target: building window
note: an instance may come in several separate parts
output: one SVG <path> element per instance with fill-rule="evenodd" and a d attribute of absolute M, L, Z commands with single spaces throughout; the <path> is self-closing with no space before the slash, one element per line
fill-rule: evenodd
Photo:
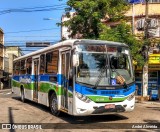
<path fill-rule="evenodd" d="M 27 74 L 31 74 L 32 72 L 32 58 L 28 58 L 26 62 Z"/>
<path fill-rule="evenodd" d="M 45 54 L 42 54 L 40 57 L 40 74 L 44 74 L 45 72 L 45 62 L 46 58 L 45 60 Z"/>
<path fill-rule="evenodd" d="M 3 57 L 0 56 L 0 70 L 4 69 L 3 68 Z"/>
<path fill-rule="evenodd" d="M 0 57 L 3 57 L 3 47 L 0 47 Z"/>
<path fill-rule="evenodd" d="M 46 56 L 46 73 L 56 73 L 57 75 L 58 69 L 58 58 L 59 54 L 58 56 L 58 51 L 52 51 L 54 52 L 47 53 Z"/>

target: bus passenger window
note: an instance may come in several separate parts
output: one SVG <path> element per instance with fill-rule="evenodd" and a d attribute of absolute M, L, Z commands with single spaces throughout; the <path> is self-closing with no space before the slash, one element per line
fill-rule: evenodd
<path fill-rule="evenodd" d="M 45 72 L 45 54 L 42 54 L 40 57 L 40 74 L 44 74 Z"/>
<path fill-rule="evenodd" d="M 46 73 L 56 73 L 57 75 L 58 69 L 58 60 L 59 54 L 58 56 L 58 51 L 52 51 L 54 52 L 47 53 L 46 56 Z"/>
<path fill-rule="evenodd" d="M 19 75 L 20 66 L 20 62 L 18 61 L 19 62 L 15 62 L 13 66 L 14 66 L 14 75 Z"/>
<path fill-rule="evenodd" d="M 32 58 L 28 58 L 27 61 L 26 66 L 27 70 L 27 74 L 31 74 L 32 70 Z"/>
<path fill-rule="evenodd" d="M 16 62 L 14 62 L 13 65 L 13 75 L 16 75 Z"/>
<path fill-rule="evenodd" d="M 26 61 L 25 60 L 21 60 L 20 65 L 20 74 L 26 74 L 26 63 L 25 65 Z"/>

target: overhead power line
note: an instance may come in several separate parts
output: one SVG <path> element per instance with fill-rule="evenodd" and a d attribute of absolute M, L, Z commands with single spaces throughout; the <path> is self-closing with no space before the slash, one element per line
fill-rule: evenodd
<path fill-rule="evenodd" d="M 54 7 L 58 7 L 66 5 L 66 3 L 61 3 L 63 4 L 53 5 L 52 5 L 47 6 L 49 5 L 45 6 L 32 7 L 28 7 L 16 8 L 17 9 L 34 9 L 41 8 Z M 7 10 L 16 9 L 14 8 L 10 8 L 8 9 L 4 9 Z"/>
<path fill-rule="evenodd" d="M 25 37 L 30 37 L 28 38 L 36 37 L 34 38 L 39 37 L 37 38 L 42 37 L 52 37 L 50 38 L 56 37 L 60 37 L 60 35 L 55 35 L 51 36 L 50 34 L 50 36 L 44 35 L 28 35 L 22 36 L 24 35 L 20 36 L 22 35 L 18 36 L 15 36 L 5 35 L 5 38 L 10 38 L 14 37 L 12 38 L 17 37 L 22 37 L 20 38 Z"/>
<path fill-rule="evenodd" d="M 14 12 L 35 12 L 46 11 L 59 10 L 63 10 L 68 7 L 67 6 L 66 4 L 60 4 L 60 5 L 46 6 L 40 7 L 36 7 L 22 8 L 14 8 L 16 9 L 13 8 L 5 10 L 1 10 L 0 12 L 0 16 L 1 15 Z"/>
<path fill-rule="evenodd" d="M 48 29 L 43 29 L 31 30 L 20 31 L 10 32 L 5 32 L 5 34 L 17 33 L 28 32 L 43 31 L 46 30 L 51 30 L 55 29 L 53 30 L 58 29 L 60 28 L 50 28 Z"/>
<path fill-rule="evenodd" d="M 19 39 L 21 40 L 5 40 L 5 42 L 26 42 L 27 41 L 38 42 L 51 41 L 57 41 L 57 39 L 41 39 L 33 40 L 29 39 L 31 40 L 23 39 Z"/>

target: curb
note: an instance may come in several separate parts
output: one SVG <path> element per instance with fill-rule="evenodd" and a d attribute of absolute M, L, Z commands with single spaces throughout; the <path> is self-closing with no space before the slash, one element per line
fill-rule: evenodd
<path fill-rule="evenodd" d="M 157 104 L 155 105 L 160 105 L 160 101 L 154 101 L 156 102 L 152 101 L 136 101 L 136 103 L 149 104 L 155 104 L 153 105 Z"/>

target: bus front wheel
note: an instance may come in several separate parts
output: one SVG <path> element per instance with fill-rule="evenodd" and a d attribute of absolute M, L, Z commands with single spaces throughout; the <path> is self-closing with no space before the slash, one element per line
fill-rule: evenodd
<path fill-rule="evenodd" d="M 57 116 L 61 113 L 60 112 L 58 109 L 58 102 L 57 97 L 55 93 L 53 93 L 50 97 L 50 102 L 49 100 L 50 104 L 49 104 L 52 114 L 56 116 Z"/>

